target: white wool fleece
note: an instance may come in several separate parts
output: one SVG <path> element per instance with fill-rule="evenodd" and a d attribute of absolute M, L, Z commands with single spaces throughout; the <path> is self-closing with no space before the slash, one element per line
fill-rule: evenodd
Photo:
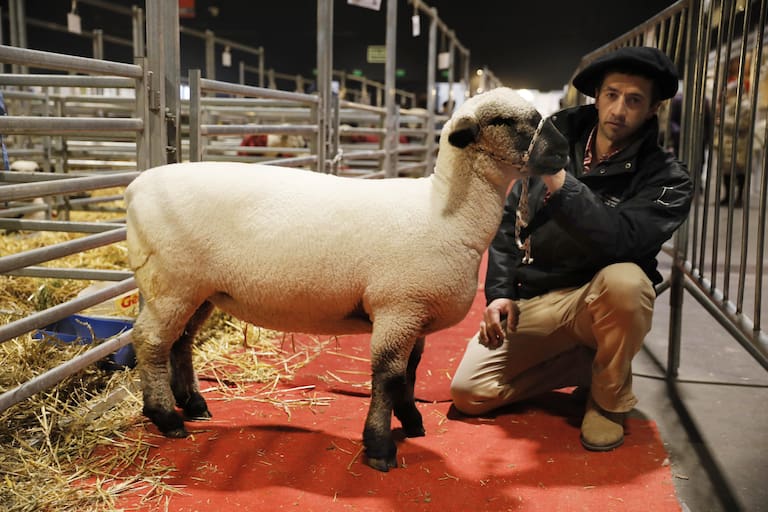
<path fill-rule="evenodd" d="M 371 326 L 356 319 L 345 320 L 361 301 L 365 310 L 371 312 L 368 302 L 417 295 L 430 294 L 429 302 L 443 302 L 440 297 L 458 292 L 451 283 L 463 266 L 476 273 L 477 254 L 470 254 L 439 220 L 442 201 L 435 197 L 428 178 L 373 181 L 337 177 L 293 169 L 235 163 L 194 163 L 161 167 L 143 173 L 127 190 L 129 243 L 139 250 L 130 251 L 130 265 L 139 274 L 146 271 L 174 274 L 174 278 L 152 278 L 150 288 L 142 290 L 150 304 L 154 295 L 177 294 L 161 287 L 194 284 L 194 297 L 201 300 L 212 294 L 212 302 L 249 322 L 273 329 L 314 332 L 369 331 Z M 155 269 L 142 269 L 148 261 Z M 446 269 L 444 261 L 454 262 Z M 241 304 L 238 308 L 228 296 Z"/>

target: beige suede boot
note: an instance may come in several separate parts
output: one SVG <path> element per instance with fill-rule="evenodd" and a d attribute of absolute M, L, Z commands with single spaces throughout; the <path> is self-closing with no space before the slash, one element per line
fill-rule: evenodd
<path fill-rule="evenodd" d="M 581 427 L 581 443 L 587 450 L 594 451 L 609 451 L 618 447 L 623 444 L 624 436 L 624 430 L 623 426 L 626 413 L 615 413 L 606 411 L 600 408 L 590 396 L 587 402 L 586 410 Z"/>

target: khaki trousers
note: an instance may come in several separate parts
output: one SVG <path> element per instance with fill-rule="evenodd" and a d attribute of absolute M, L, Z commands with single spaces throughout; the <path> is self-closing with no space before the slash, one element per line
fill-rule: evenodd
<path fill-rule="evenodd" d="M 516 332 L 508 333 L 500 348 L 492 350 L 481 345 L 476 334 L 470 341 L 451 384 L 451 393 L 455 407 L 463 413 L 473 415 L 483 414 L 504 405 L 567 386 L 590 386 L 593 399 L 603 409 L 610 412 L 629 412 L 638 401 L 632 391 L 631 361 L 641 348 L 644 338 L 651 328 L 655 290 L 645 273 L 634 263 L 620 263 L 606 266 L 588 283 L 581 287 L 554 291 L 538 297 L 517 302 L 520 311 Z"/>

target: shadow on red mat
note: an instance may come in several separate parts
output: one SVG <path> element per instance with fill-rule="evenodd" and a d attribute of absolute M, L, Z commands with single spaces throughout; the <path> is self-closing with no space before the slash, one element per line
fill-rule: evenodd
<path fill-rule="evenodd" d="M 364 465 L 360 453 L 360 434 L 368 400 L 342 395 L 334 397 L 329 406 L 294 409 L 288 419 L 285 413 L 265 404 L 210 402 L 215 421 L 189 424 L 193 437 L 179 441 L 158 437 L 156 452 L 178 467 L 169 484 L 181 487 L 182 494 L 170 497 L 168 511 L 223 510 L 231 505 L 243 510 L 276 510 L 292 508 L 315 511 L 338 510 L 410 510 L 641 511 L 679 511 L 669 470 L 664 464 L 666 456 L 653 423 L 630 418 L 625 446 L 611 453 L 588 453 L 579 446 L 572 396 L 558 391 L 490 418 L 465 418 L 451 412 L 449 403 L 419 404 L 428 436 L 404 440 L 398 435 L 398 459 L 402 467 L 381 474 Z M 153 503 L 140 510 L 163 510 L 165 504 Z M 132 500 L 128 497 L 119 504 L 129 509 Z"/>

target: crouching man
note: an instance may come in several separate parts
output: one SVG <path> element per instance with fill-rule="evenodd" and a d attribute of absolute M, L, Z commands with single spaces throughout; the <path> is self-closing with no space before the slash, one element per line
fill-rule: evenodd
<path fill-rule="evenodd" d="M 568 167 L 537 178 L 529 178 L 528 225 L 515 237 L 515 220 L 521 197 L 521 182 L 516 183 L 508 197 L 502 223 L 490 248 L 485 290 L 487 305 L 478 333 L 469 343 L 450 387 L 455 408 L 467 415 L 481 415 L 498 407 L 558 388 L 576 386 L 589 391 L 581 431 L 581 442 L 587 450 L 608 451 L 624 443 L 623 417 L 638 402 L 632 390 L 632 362 L 651 326 L 655 295 L 654 285 L 662 281 L 655 258 L 663 245 L 689 214 L 693 188 L 686 168 L 659 147 L 657 112 L 661 102 L 676 95 L 679 75 L 667 55 L 650 47 L 622 48 L 593 61 L 573 78 L 573 85 L 584 94 L 595 98 L 595 104 L 561 110 L 550 118 L 571 144 Z M 530 246 L 530 261 L 519 243 L 527 239 Z"/>

